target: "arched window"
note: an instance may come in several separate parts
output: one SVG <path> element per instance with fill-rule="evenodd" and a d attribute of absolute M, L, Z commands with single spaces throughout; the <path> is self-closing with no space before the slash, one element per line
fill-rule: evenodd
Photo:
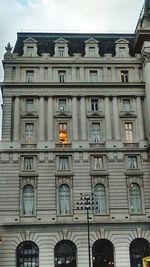
<path fill-rule="evenodd" d="M 130 186 L 130 205 L 131 213 L 141 213 L 142 211 L 142 203 L 141 194 L 141 190 L 139 185 L 135 183 L 132 183 Z"/>
<path fill-rule="evenodd" d="M 133 240 L 130 245 L 130 261 L 131 267 L 140 267 L 144 266 L 142 264 L 142 258 L 143 258 L 150 255 L 150 245 L 148 241 L 142 238 L 137 238 Z"/>
<path fill-rule="evenodd" d="M 99 239 L 93 244 L 92 251 L 93 263 L 93 267 L 113 267 L 114 265 L 114 249 L 113 245 L 109 240 L 105 239 Z"/>
<path fill-rule="evenodd" d="M 23 215 L 31 216 L 34 215 L 34 190 L 33 186 L 28 184 L 29 185 L 25 185 L 23 188 L 23 200 L 22 198 L 23 204 L 22 202 L 23 208 Z"/>
<path fill-rule="evenodd" d="M 56 245 L 54 253 L 55 253 L 55 267 L 76 267 L 76 247 L 74 243 L 68 240 L 65 240 L 61 241 Z"/>
<path fill-rule="evenodd" d="M 60 184 L 59 191 L 59 210 L 60 214 L 65 215 L 70 214 L 70 189 L 68 185 L 66 184 L 62 184 L 61 186 Z"/>
<path fill-rule="evenodd" d="M 100 184 L 98 184 L 95 186 L 94 193 L 96 205 L 96 212 L 99 214 L 106 214 L 107 212 L 106 194 L 106 190 L 104 185 Z"/>
<path fill-rule="evenodd" d="M 39 267 L 39 250 L 36 244 L 30 241 L 25 241 L 18 245 L 17 250 L 17 267 Z"/>

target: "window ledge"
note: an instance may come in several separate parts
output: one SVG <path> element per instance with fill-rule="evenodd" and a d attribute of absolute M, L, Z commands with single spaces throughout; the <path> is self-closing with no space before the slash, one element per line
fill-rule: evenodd
<path fill-rule="evenodd" d="M 123 143 L 124 147 L 129 148 L 134 148 L 139 147 L 139 143 L 137 142 L 135 143 Z"/>
<path fill-rule="evenodd" d="M 90 143 L 90 147 L 105 147 L 105 142 L 101 142 L 99 143 Z"/>

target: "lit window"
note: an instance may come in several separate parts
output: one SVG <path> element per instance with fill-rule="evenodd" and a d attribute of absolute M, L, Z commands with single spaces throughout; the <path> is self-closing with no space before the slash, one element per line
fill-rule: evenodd
<path fill-rule="evenodd" d="M 89 47 L 89 55 L 90 57 L 94 57 L 95 55 L 95 47 Z"/>
<path fill-rule="evenodd" d="M 133 143 L 133 124 L 131 123 L 126 123 L 124 124 L 125 132 L 125 141 L 128 143 Z"/>
<path fill-rule="evenodd" d="M 131 111 L 131 104 L 130 99 L 123 99 L 123 110 L 127 112 L 130 111 Z"/>
<path fill-rule="evenodd" d="M 67 157 L 59 157 L 59 170 L 68 170 L 69 168 L 69 158 Z"/>
<path fill-rule="evenodd" d="M 25 139 L 26 143 L 33 143 L 34 139 L 34 124 L 32 123 L 26 123 L 25 126 Z"/>
<path fill-rule="evenodd" d="M 68 185 L 66 184 L 62 184 L 61 186 L 60 184 L 59 191 L 59 211 L 61 215 L 66 215 L 70 214 L 70 189 Z"/>
<path fill-rule="evenodd" d="M 64 53 L 65 49 L 64 47 L 58 47 L 58 51 L 59 57 L 64 57 Z"/>
<path fill-rule="evenodd" d="M 68 142 L 68 138 L 67 127 L 67 123 L 59 123 L 59 142 L 63 144 L 67 144 Z"/>
<path fill-rule="evenodd" d="M 33 82 L 34 80 L 34 71 L 30 70 L 26 71 L 26 81 L 29 82 Z"/>
<path fill-rule="evenodd" d="M 102 170 L 103 168 L 103 157 L 94 157 L 94 169 L 97 170 Z"/>
<path fill-rule="evenodd" d="M 139 185 L 135 183 L 132 183 L 130 186 L 130 205 L 131 213 L 141 213 L 142 211 L 142 206 L 141 193 L 141 189 Z"/>
<path fill-rule="evenodd" d="M 128 168 L 131 169 L 137 169 L 138 167 L 138 163 L 137 156 L 128 156 Z"/>
<path fill-rule="evenodd" d="M 33 106 L 34 102 L 33 99 L 26 99 L 26 111 L 29 112 L 33 112 Z"/>
<path fill-rule="evenodd" d="M 33 46 L 27 46 L 27 55 L 28 57 L 33 56 L 33 52 L 34 48 Z"/>
<path fill-rule="evenodd" d="M 91 110 L 94 111 L 98 111 L 98 99 L 91 99 Z"/>
<path fill-rule="evenodd" d="M 66 71 L 58 71 L 58 75 L 59 81 L 60 83 L 64 83 L 66 79 Z"/>
<path fill-rule="evenodd" d="M 121 80 L 123 83 L 127 83 L 128 81 L 128 71 L 126 71 L 122 70 L 121 73 Z"/>
<path fill-rule="evenodd" d="M 39 267 L 39 250 L 36 244 L 31 241 L 24 241 L 18 245 L 17 250 L 17 267 Z"/>
<path fill-rule="evenodd" d="M 24 170 L 27 171 L 33 171 L 33 157 L 25 157 L 24 160 Z"/>
<path fill-rule="evenodd" d="M 90 82 L 97 82 L 97 71 L 91 71 L 89 72 L 90 78 Z"/>
<path fill-rule="evenodd" d="M 94 198 L 96 205 L 96 213 L 101 214 L 106 214 L 107 210 L 106 199 L 106 191 L 105 186 L 101 184 L 97 184 L 95 187 L 94 192 Z"/>
<path fill-rule="evenodd" d="M 22 202 L 23 208 L 23 215 L 30 216 L 34 215 L 34 190 L 33 186 L 28 184 L 29 185 L 24 186 L 23 191 L 23 198 Z"/>
<path fill-rule="evenodd" d="M 100 127 L 100 123 L 92 123 L 92 142 L 97 143 L 101 141 L 101 136 Z"/>
<path fill-rule="evenodd" d="M 66 109 L 66 99 L 59 99 L 59 110 L 61 111 L 65 111 Z"/>

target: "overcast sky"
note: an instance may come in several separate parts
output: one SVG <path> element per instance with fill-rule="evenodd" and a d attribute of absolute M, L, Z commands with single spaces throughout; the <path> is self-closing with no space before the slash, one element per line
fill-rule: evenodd
<path fill-rule="evenodd" d="M 110 32 L 133 33 L 135 29 L 143 4 L 145 0 L 0 0 L 0 60 L 2 60 L 6 45 L 9 41 L 13 47 L 16 40 L 16 33 L 21 31 L 56 32 L 104 32 Z M 0 81 L 3 81 L 3 76 L 2 63 L 0 66 Z"/>

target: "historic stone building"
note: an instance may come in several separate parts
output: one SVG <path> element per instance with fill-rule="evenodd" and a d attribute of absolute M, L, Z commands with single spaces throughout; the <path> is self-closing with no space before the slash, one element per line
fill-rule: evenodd
<path fill-rule="evenodd" d="M 150 154 L 149 150 L 150 138 L 150 1 L 145 1 L 145 5 L 134 34 L 118 34 L 18 33 L 13 53 L 10 44 L 7 45 L 3 63 L 4 69 L 4 80 L 1 86 L 3 101 L 2 140 L 0 144 L 0 267 L 89 267 L 89 255 L 87 221 L 84 198 L 87 194 L 94 199 L 88 204 L 94 208 L 89 210 L 90 222 L 90 245 L 91 267 L 142 267 L 142 257 L 150 255 Z"/>

